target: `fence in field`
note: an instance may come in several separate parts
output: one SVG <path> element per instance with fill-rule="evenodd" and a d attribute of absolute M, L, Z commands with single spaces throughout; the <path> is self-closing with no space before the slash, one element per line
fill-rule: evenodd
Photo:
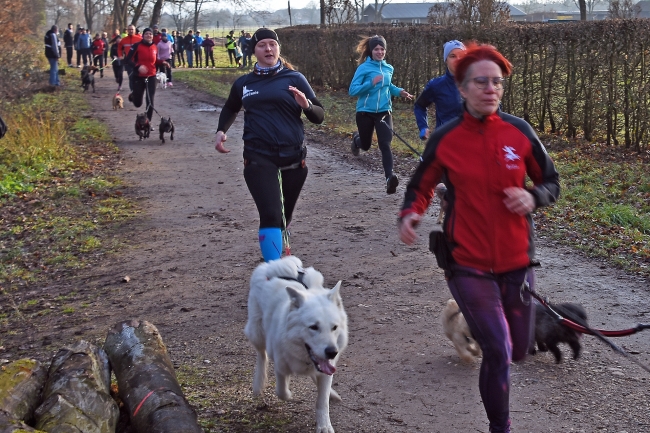
<path fill-rule="evenodd" d="M 278 29 L 283 55 L 299 69 L 312 84 L 341 88 L 348 87 L 357 65 L 355 48 L 361 37 L 380 34 L 387 39 L 387 61 L 395 67 L 393 82 L 415 94 L 420 93 L 428 79 L 443 74 L 442 49 L 444 42 L 453 39 L 478 41 L 496 46 L 514 65 L 514 73 L 508 80 L 502 104 L 504 110 L 525 119 L 540 131 L 562 134 L 572 138 L 582 137 L 590 141 L 600 141 L 638 151 L 648 151 L 650 144 L 650 20 L 636 19 L 550 24 L 508 24 L 497 28 L 469 29 L 423 25 L 395 27 L 383 24 L 355 25 L 321 28 L 314 26 L 301 26 Z"/>

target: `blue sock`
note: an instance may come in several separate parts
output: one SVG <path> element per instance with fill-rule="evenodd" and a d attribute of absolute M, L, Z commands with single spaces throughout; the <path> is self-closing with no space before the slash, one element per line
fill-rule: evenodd
<path fill-rule="evenodd" d="M 282 252 L 282 233 L 280 228 L 263 228 L 258 230 L 260 247 L 265 262 L 281 258 Z"/>

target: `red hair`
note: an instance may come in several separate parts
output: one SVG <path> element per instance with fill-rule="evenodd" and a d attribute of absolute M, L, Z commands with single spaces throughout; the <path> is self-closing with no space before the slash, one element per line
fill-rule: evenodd
<path fill-rule="evenodd" d="M 501 70 L 504 77 L 509 76 L 512 71 L 512 65 L 494 46 L 485 44 L 480 45 L 474 42 L 465 43 L 466 49 L 462 57 L 457 63 L 454 77 L 458 86 L 461 86 L 465 80 L 467 72 L 470 66 L 475 63 L 484 60 L 491 61 L 497 64 Z"/>

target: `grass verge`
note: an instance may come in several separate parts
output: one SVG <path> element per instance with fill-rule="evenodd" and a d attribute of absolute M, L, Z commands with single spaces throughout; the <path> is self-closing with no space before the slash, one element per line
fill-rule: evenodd
<path fill-rule="evenodd" d="M 0 290 L 13 288 L 38 281 L 46 277 L 58 279 L 68 271 L 89 265 L 100 255 L 115 248 L 120 241 L 110 235 L 112 228 L 139 213 L 134 204 L 122 196 L 123 182 L 114 175 L 114 169 L 120 155 L 104 125 L 85 114 L 90 108 L 80 90 L 74 85 L 57 92 L 36 94 L 28 100 L 18 101 L 5 113 L 9 131 L 0 142 L 0 257 Z"/>
<path fill-rule="evenodd" d="M 541 137 L 556 165 L 561 177 L 562 191 L 560 199 L 554 206 L 540 210 L 535 214 L 539 234 L 580 250 L 589 256 L 607 259 L 610 263 L 629 271 L 650 276 L 650 155 L 629 152 L 622 148 L 609 147 L 603 144 L 568 141 L 562 137 L 541 135 Z M 347 90 L 325 89 L 316 89 L 317 96 L 325 108 L 326 116 L 323 125 L 314 125 L 306 122 L 306 127 L 320 129 L 341 137 L 350 137 L 355 128 L 355 99 L 348 96 Z M 228 96 L 231 84 L 243 72 L 233 71 L 210 70 L 197 73 L 177 74 L 178 78 L 193 87 L 224 99 Z M 394 131 L 420 153 L 424 150 L 424 143 L 419 138 L 412 111 L 412 104 L 398 99 L 393 106 Z M 412 157 L 412 152 L 396 137 L 393 141 L 394 154 L 404 157 Z"/>

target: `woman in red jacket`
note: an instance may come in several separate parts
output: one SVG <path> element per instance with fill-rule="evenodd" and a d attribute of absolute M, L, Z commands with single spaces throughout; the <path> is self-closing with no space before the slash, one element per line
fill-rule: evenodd
<path fill-rule="evenodd" d="M 100 73 L 100 77 L 103 78 L 104 57 L 104 53 L 106 46 L 99 33 L 96 33 L 93 41 L 91 45 L 91 49 L 93 57 L 93 65 L 99 66 Z"/>
<path fill-rule="evenodd" d="M 146 97 L 147 118 L 151 120 L 154 108 L 154 98 L 156 87 L 156 77 L 157 65 L 163 65 L 167 68 L 170 68 L 169 62 L 157 59 L 157 47 L 153 42 L 153 33 L 150 28 L 145 28 L 142 33 L 142 41 L 133 45 L 126 58 L 126 62 L 132 65 L 135 77 L 133 81 L 133 92 L 127 97 L 136 107 L 140 107 Z"/>
<path fill-rule="evenodd" d="M 512 66 L 492 45 L 468 45 L 464 56 L 457 64 L 454 78 L 464 102 L 464 115 L 436 129 L 429 139 L 421 162 L 408 185 L 400 217 L 399 234 L 401 240 L 410 246 L 416 239 L 415 229 L 431 200 L 436 185 L 445 175 L 447 188 L 447 209 L 443 227 L 442 243 L 448 258 L 442 262 L 450 290 L 483 352 L 479 383 L 479 389 L 492 433 L 510 433 L 509 403 L 510 363 L 525 358 L 533 330 L 534 312 L 530 294 L 525 291 L 526 286 L 534 288 L 535 275 L 530 265 L 534 263 L 533 224 L 531 214 L 535 209 L 554 203 L 559 195 L 559 176 L 542 144 L 529 124 L 523 120 L 499 110 L 505 77 L 511 74 Z M 532 180 L 532 185 L 526 185 L 526 176 Z M 440 249 L 435 249 L 441 259 Z"/>

